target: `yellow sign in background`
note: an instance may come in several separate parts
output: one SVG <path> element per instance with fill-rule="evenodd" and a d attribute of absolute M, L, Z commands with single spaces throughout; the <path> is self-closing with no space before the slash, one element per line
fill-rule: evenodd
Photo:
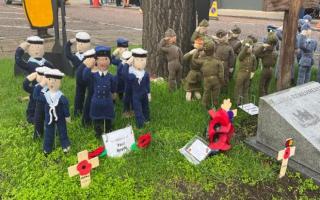
<path fill-rule="evenodd" d="M 217 1 L 213 1 L 212 5 L 209 12 L 209 17 L 212 17 L 217 18 L 218 16 L 218 8 Z"/>
<path fill-rule="evenodd" d="M 32 28 L 47 28 L 52 27 L 54 23 L 53 14 L 52 4 L 52 0 L 24 0 L 23 3 L 24 10 L 28 20 Z"/>

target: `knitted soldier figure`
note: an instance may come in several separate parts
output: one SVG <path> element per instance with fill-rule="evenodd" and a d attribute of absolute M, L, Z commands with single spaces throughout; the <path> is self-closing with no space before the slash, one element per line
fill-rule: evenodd
<path fill-rule="evenodd" d="M 262 63 L 262 67 L 263 67 L 260 78 L 259 91 L 259 97 L 264 96 L 268 94 L 268 90 L 273 74 L 273 69 L 276 64 L 277 60 L 277 54 L 275 51 L 275 47 L 277 44 L 277 38 L 274 32 L 269 32 L 265 43 L 256 50 L 255 53 L 256 58 L 261 59 Z"/>
<path fill-rule="evenodd" d="M 204 50 L 205 56 L 203 57 L 199 57 L 200 52 L 198 50 L 195 54 L 193 62 L 197 64 L 201 65 L 201 71 L 203 76 L 204 84 L 203 82 L 204 90 L 202 104 L 207 108 L 209 108 L 211 104 L 217 105 L 221 87 L 224 83 L 224 68 L 222 62 L 216 59 L 213 55 L 214 51 L 215 51 L 214 46 L 214 42 L 210 39 L 205 39 L 204 44 Z"/>
<path fill-rule="evenodd" d="M 128 51 L 129 41 L 126 39 L 122 38 L 118 38 L 117 41 L 117 47 L 113 53 L 112 56 L 112 64 L 117 66 L 117 73 L 116 77 L 117 83 L 117 93 L 119 97 L 119 99 L 122 99 L 125 88 L 125 82 L 124 77 L 122 73 L 123 67 L 123 63 L 122 54 L 126 51 Z"/>
<path fill-rule="evenodd" d="M 87 93 L 85 99 L 84 107 L 82 117 L 82 123 L 84 126 L 89 125 L 92 121 L 90 117 L 90 109 L 91 101 L 93 93 L 93 81 L 92 77 L 88 80 L 83 82 L 86 84 L 87 89 Z M 96 62 L 95 59 L 95 49 L 90 49 L 83 54 L 84 56 L 84 62 L 80 65 L 84 65 L 84 70 L 87 66 L 86 65 L 91 66 L 88 68 L 90 68 L 92 73 L 98 72 L 98 70 L 96 66 L 95 67 Z M 82 79 L 84 80 L 83 76 Z"/>
<path fill-rule="evenodd" d="M 173 91 L 180 86 L 182 75 L 182 63 L 183 55 L 181 49 L 177 46 L 176 45 L 176 34 L 173 29 L 169 28 L 165 33 L 165 38 L 163 38 L 160 42 L 159 47 L 161 51 L 165 53 L 168 64 L 169 78 L 168 76 L 169 82 L 169 89 L 171 92 Z"/>
<path fill-rule="evenodd" d="M 209 22 L 205 19 L 201 21 L 201 22 L 194 32 L 191 38 L 191 42 L 194 43 L 194 42 L 197 38 L 207 36 L 208 32 Z"/>
<path fill-rule="evenodd" d="M 298 45 L 300 49 L 301 54 L 301 58 L 299 62 L 299 70 L 298 74 L 297 85 L 301 85 L 310 81 L 311 75 L 311 70 L 312 66 L 314 63 L 313 55 L 317 48 L 317 41 L 313 39 L 310 38 L 312 33 L 310 25 L 306 23 L 306 24 L 303 25 L 301 35 L 299 39 L 299 43 Z"/>
<path fill-rule="evenodd" d="M 85 66 L 81 65 L 81 64 L 84 58 L 84 52 L 85 52 L 91 48 L 91 44 L 90 40 L 91 38 L 89 34 L 85 32 L 79 32 L 76 34 L 76 38 L 72 39 L 71 40 L 67 42 L 65 49 L 67 58 L 71 61 L 74 68 L 76 68 L 76 90 L 74 102 L 74 115 L 77 116 L 82 113 L 86 90 L 86 86 L 82 78 L 82 74 Z M 76 44 L 76 51 L 78 51 L 74 54 L 71 50 L 71 47 L 75 42 Z"/>
<path fill-rule="evenodd" d="M 224 67 L 224 81 L 227 85 L 231 77 L 230 74 L 234 71 L 234 67 L 235 57 L 234 52 L 232 46 L 229 45 L 228 41 L 228 37 L 227 32 L 226 32 L 222 30 L 218 30 L 216 33 L 217 40 L 216 38 L 215 42 L 216 40 L 216 45 L 215 56 L 223 63 Z"/>
<path fill-rule="evenodd" d="M 17 49 L 15 55 L 15 61 L 18 66 L 28 74 L 30 74 L 34 72 L 37 67 L 47 66 L 48 67 L 53 68 L 53 65 L 44 58 L 43 59 L 44 53 L 44 40 L 41 38 L 37 36 L 30 36 L 32 37 L 28 37 L 26 42 L 21 43 L 19 47 Z M 23 59 L 23 57 L 25 53 L 28 53 L 30 57 L 26 63 Z"/>
<path fill-rule="evenodd" d="M 150 120 L 149 113 L 149 101 L 151 101 L 150 86 L 150 79 L 149 74 L 145 70 L 147 58 L 147 51 L 141 48 L 137 48 L 132 50 L 132 55 L 133 59 L 130 60 L 129 64 L 132 64 L 132 67 L 130 67 L 127 77 L 127 85 L 130 85 L 132 89 L 132 98 L 133 108 L 135 115 L 136 120 L 136 124 L 138 128 L 142 128 L 145 122 L 147 122 Z"/>
<path fill-rule="evenodd" d="M 228 40 L 230 45 L 233 48 L 235 56 L 237 57 L 241 50 L 241 46 L 242 46 L 241 42 L 239 38 L 239 36 L 241 33 L 241 29 L 237 26 L 235 24 L 234 28 L 233 26 L 229 33 L 229 40 Z"/>
<path fill-rule="evenodd" d="M 41 94 L 43 94 L 48 91 L 47 83 L 47 79 L 44 75 L 44 73 L 45 73 L 51 69 L 47 67 L 39 67 L 36 69 L 37 75 L 36 79 L 38 84 L 36 85 L 35 86 L 33 93 L 33 97 L 36 102 L 35 112 L 34 117 L 34 134 L 33 138 L 35 139 L 43 137 L 44 133 L 44 129 L 45 111 L 45 102 L 41 100 Z"/>
<path fill-rule="evenodd" d="M 234 97 L 238 105 L 241 103 L 248 103 L 249 101 L 249 94 L 250 80 L 253 76 L 256 69 L 257 64 L 256 63 L 256 58 L 254 54 L 253 53 L 253 42 L 251 39 L 247 39 L 243 42 L 243 46 L 241 51 L 238 57 L 240 63 L 239 64 L 239 69 L 236 76 L 236 81 L 235 86 Z M 243 99 L 243 102 L 241 102 L 240 97 L 244 98 Z"/>
<path fill-rule="evenodd" d="M 199 100 L 201 99 L 201 95 L 202 85 L 201 86 L 202 78 L 202 74 L 200 70 L 201 69 L 201 65 L 194 63 L 193 60 L 196 52 L 198 51 L 202 51 L 204 43 L 202 36 L 194 41 L 194 49 L 184 55 L 183 59 L 185 63 L 188 63 L 190 70 L 187 75 L 184 81 L 184 88 L 186 92 L 186 99 L 187 101 L 191 101 L 192 97 L 192 93 L 194 93 L 195 97 Z"/>
<path fill-rule="evenodd" d="M 66 122 L 71 122 L 68 99 L 66 98 L 60 90 L 61 84 L 61 80 L 65 74 L 56 69 L 52 69 L 54 70 L 49 70 L 45 72 L 45 76 L 47 79 L 48 91 L 43 93 L 40 98 L 45 102 L 45 130 L 44 143 L 43 147 L 45 155 L 51 153 L 53 147 L 55 135 L 55 130 L 57 127 L 59 134 L 60 142 L 64 153 L 67 153 L 70 149 L 70 141 L 67 134 L 67 127 Z"/>
<path fill-rule="evenodd" d="M 113 100 L 116 90 L 116 82 L 111 74 L 108 70 L 111 63 L 111 48 L 103 46 L 98 46 L 95 48 L 96 54 L 96 64 L 99 70 L 100 71 L 92 73 L 91 69 L 93 66 L 90 59 L 86 59 L 83 63 L 87 66 L 84 71 L 83 77 L 85 81 L 90 81 L 92 78 L 93 88 L 93 95 L 91 99 L 90 112 L 90 116 L 93 121 L 95 133 L 97 138 L 101 137 L 102 133 L 106 133 L 112 131 L 112 121 L 115 117 L 115 114 Z"/>

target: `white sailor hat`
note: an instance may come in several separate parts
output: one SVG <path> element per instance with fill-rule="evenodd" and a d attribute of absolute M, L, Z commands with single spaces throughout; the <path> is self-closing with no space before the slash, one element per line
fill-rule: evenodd
<path fill-rule="evenodd" d="M 59 70 L 57 69 L 49 69 L 51 70 L 47 70 L 44 74 L 46 78 L 61 79 L 66 75 Z"/>
<path fill-rule="evenodd" d="M 84 52 L 83 56 L 86 58 L 95 57 L 96 53 L 95 49 L 91 49 L 89 50 L 85 52 Z"/>
<path fill-rule="evenodd" d="M 136 48 L 131 50 L 133 58 L 134 57 L 147 57 L 148 52 L 145 50 L 141 48 Z"/>
<path fill-rule="evenodd" d="M 43 39 L 38 36 L 31 36 L 27 38 L 27 42 L 31 44 L 43 44 L 44 43 L 44 39 Z"/>
<path fill-rule="evenodd" d="M 127 60 L 132 57 L 132 52 L 130 51 L 124 51 L 121 56 L 121 57 L 123 60 Z"/>
<path fill-rule="evenodd" d="M 89 34 L 86 32 L 79 32 L 76 34 L 76 38 L 77 42 L 85 43 L 89 43 L 91 38 Z"/>
<path fill-rule="evenodd" d="M 41 67 L 37 67 L 35 71 L 40 75 L 42 75 L 43 76 L 45 72 L 49 71 L 47 70 L 51 70 L 51 69 L 45 66 Z"/>

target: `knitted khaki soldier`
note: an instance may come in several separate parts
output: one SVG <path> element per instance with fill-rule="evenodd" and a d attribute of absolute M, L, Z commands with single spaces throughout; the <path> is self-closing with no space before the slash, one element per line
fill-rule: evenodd
<path fill-rule="evenodd" d="M 229 81 L 231 76 L 229 75 L 233 72 L 234 68 L 235 57 L 233 49 L 229 44 L 228 41 L 228 37 L 227 32 L 226 32 L 222 30 L 218 30 L 216 33 L 216 47 L 215 56 L 221 61 L 222 61 L 224 68 L 224 80 L 226 85 Z"/>
<path fill-rule="evenodd" d="M 242 46 L 241 42 L 239 38 L 239 36 L 241 33 L 241 29 L 237 26 L 236 25 L 230 30 L 229 35 L 229 43 L 232 47 L 236 56 L 240 53 L 241 47 Z"/>
<path fill-rule="evenodd" d="M 187 75 L 184 81 L 184 88 L 186 92 L 186 100 L 191 102 L 192 97 L 192 92 L 198 100 L 201 99 L 201 95 L 200 91 L 202 90 L 201 81 L 202 83 L 202 75 L 200 69 L 201 69 L 201 65 L 199 65 L 193 62 L 194 57 L 196 52 L 201 51 L 203 48 L 204 43 L 203 38 L 200 37 L 194 41 L 194 49 L 184 55 L 183 59 L 185 63 L 188 63 L 190 70 Z"/>
<path fill-rule="evenodd" d="M 176 88 L 180 86 L 182 74 L 182 63 L 183 55 L 181 49 L 177 46 L 176 45 L 176 34 L 173 30 L 169 28 L 165 33 L 165 38 L 163 38 L 160 42 L 159 47 L 161 51 L 165 53 L 168 64 L 169 78 L 169 89 L 172 93 Z"/>
<path fill-rule="evenodd" d="M 256 58 L 254 54 L 253 53 L 253 41 L 249 39 L 247 39 L 243 42 L 243 46 L 238 58 L 240 63 L 239 64 L 239 69 L 237 73 L 236 78 L 234 97 L 238 105 L 241 103 L 248 103 L 249 99 L 248 97 L 249 95 L 250 80 L 253 76 L 256 69 Z M 241 96 L 243 98 L 243 102 L 239 101 Z"/>
<path fill-rule="evenodd" d="M 207 36 L 208 32 L 209 23 L 205 18 L 199 25 L 196 29 L 191 38 L 191 42 L 193 43 L 197 38 Z"/>
<path fill-rule="evenodd" d="M 224 82 L 224 68 L 222 63 L 213 56 L 214 50 L 214 42 L 210 39 L 205 39 L 204 44 L 204 50 L 205 56 L 203 57 L 199 57 L 199 51 L 196 52 L 195 55 L 193 62 L 197 64 L 201 65 L 201 71 L 203 75 L 204 85 L 203 83 L 204 88 L 204 92 L 203 96 L 202 103 L 206 108 L 209 108 L 211 104 L 213 104 L 217 105 L 219 96 L 220 94 L 220 89 Z"/>
<path fill-rule="evenodd" d="M 277 38 L 274 32 L 269 32 L 268 35 L 266 42 L 255 51 L 255 55 L 257 59 L 261 59 L 263 68 L 261 74 L 260 82 L 259 87 L 259 97 L 264 96 L 268 94 L 268 88 L 272 78 L 273 73 L 273 69 L 277 61 L 277 54 L 275 51 L 275 47 L 277 44 Z"/>

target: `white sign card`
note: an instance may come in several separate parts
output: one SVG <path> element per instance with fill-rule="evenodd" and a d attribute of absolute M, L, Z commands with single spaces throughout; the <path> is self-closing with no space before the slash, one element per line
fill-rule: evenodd
<path fill-rule="evenodd" d="M 198 164 L 205 159 L 206 159 L 210 152 L 210 148 L 209 148 L 207 143 L 201 138 L 199 136 L 195 136 L 191 141 L 187 143 L 184 147 L 179 150 L 181 154 L 182 154 L 186 157 L 188 161 L 196 165 Z"/>
<path fill-rule="evenodd" d="M 107 151 L 107 155 L 110 157 L 120 157 L 131 150 L 131 147 L 135 142 L 134 134 L 131 126 L 126 128 L 117 130 L 107 134 L 102 135 L 102 137 L 104 144 L 105 148 Z"/>
<path fill-rule="evenodd" d="M 259 113 L 259 109 L 255 104 L 252 103 L 241 105 L 238 107 L 247 113 L 253 116 L 253 115 L 257 115 Z"/>

